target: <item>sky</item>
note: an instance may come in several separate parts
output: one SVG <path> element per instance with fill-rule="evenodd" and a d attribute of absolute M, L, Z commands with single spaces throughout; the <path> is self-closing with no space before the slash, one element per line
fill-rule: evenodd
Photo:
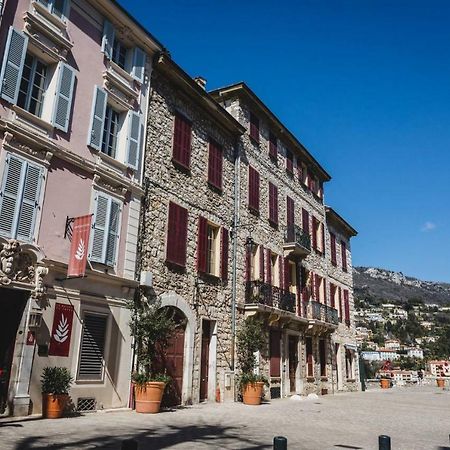
<path fill-rule="evenodd" d="M 325 201 L 360 232 L 352 242 L 353 265 L 374 266 L 402 272 L 422 279 L 450 282 L 450 186 L 448 174 L 450 167 L 450 2 L 429 0 L 297 0 L 257 1 L 205 0 L 153 2 L 121 0 L 122 5 L 168 48 L 174 60 L 191 75 L 206 77 L 208 90 L 243 80 L 298 138 L 333 178 L 325 186 Z"/>

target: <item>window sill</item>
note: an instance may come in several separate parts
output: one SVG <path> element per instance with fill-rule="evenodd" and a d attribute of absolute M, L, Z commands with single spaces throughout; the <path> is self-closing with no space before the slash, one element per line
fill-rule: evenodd
<path fill-rule="evenodd" d="M 352 378 L 347 378 L 347 380 L 345 381 L 355 383 L 356 381 L 356 379 Z"/>
<path fill-rule="evenodd" d="M 62 32 L 66 30 L 67 28 L 67 21 L 64 20 L 58 17 L 53 14 L 44 6 L 40 3 L 36 1 L 32 1 L 32 5 L 36 11 L 55 26 Z"/>
<path fill-rule="evenodd" d="M 257 138 L 249 134 L 250 141 L 255 145 L 259 147 L 260 146 L 260 142 L 259 138 Z"/>
<path fill-rule="evenodd" d="M 321 376 L 320 379 L 320 381 L 325 382 L 329 381 L 328 380 L 328 376 Z"/>
<path fill-rule="evenodd" d="M 54 127 L 52 124 L 29 112 L 16 105 L 12 105 L 12 109 L 15 113 L 15 118 L 17 121 L 29 126 L 35 131 L 37 131 L 46 135 L 53 131 Z"/>
<path fill-rule="evenodd" d="M 208 181 L 208 184 L 209 188 L 219 194 L 223 194 L 223 188 L 216 185 L 210 181 Z"/>
<path fill-rule="evenodd" d="M 260 216 L 260 214 L 259 209 L 257 209 L 251 206 L 248 206 L 248 209 L 250 213 L 258 217 Z"/>
<path fill-rule="evenodd" d="M 316 380 L 314 376 L 307 376 L 306 379 L 307 382 L 315 382 Z"/>
<path fill-rule="evenodd" d="M 278 229 L 278 222 L 274 222 L 273 220 L 269 219 L 269 223 L 272 228 L 277 229 Z"/>
<path fill-rule="evenodd" d="M 93 149 L 97 154 L 99 161 L 100 162 L 106 165 L 115 169 L 120 169 L 121 172 L 125 172 L 130 169 L 130 170 L 134 170 L 124 163 L 100 151 Z"/>
<path fill-rule="evenodd" d="M 185 263 L 184 265 L 180 263 L 170 261 L 166 259 L 165 263 L 169 270 L 180 273 L 184 273 L 186 270 Z"/>
<path fill-rule="evenodd" d="M 191 176 L 191 170 L 189 166 L 187 166 L 183 163 L 173 158 L 171 159 L 172 163 L 174 166 L 174 167 L 187 175 Z"/>

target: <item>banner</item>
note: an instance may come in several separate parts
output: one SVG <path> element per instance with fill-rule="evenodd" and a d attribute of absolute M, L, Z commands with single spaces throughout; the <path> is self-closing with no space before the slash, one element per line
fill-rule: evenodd
<path fill-rule="evenodd" d="M 51 337 L 48 355 L 51 356 L 62 356 L 66 357 L 69 355 L 74 309 L 72 305 L 56 303 Z"/>
<path fill-rule="evenodd" d="M 92 215 L 87 215 L 83 216 L 77 217 L 74 220 L 70 253 L 67 277 L 81 277 L 85 275 L 87 257 L 89 241 L 89 237 L 91 228 Z"/>

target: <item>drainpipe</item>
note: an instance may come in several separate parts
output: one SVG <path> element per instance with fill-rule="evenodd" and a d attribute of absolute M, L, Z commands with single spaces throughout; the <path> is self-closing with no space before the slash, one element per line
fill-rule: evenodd
<path fill-rule="evenodd" d="M 0 0 L 0 25 L 2 20 L 4 7 L 6 0 Z"/>
<path fill-rule="evenodd" d="M 238 143 L 236 143 L 235 151 L 234 172 L 234 213 L 232 233 L 233 244 L 232 251 L 233 252 L 232 259 L 232 284 L 231 325 L 231 350 L 230 367 L 233 372 L 235 369 L 235 349 L 236 327 L 236 315 L 237 293 L 237 258 L 238 238 L 239 216 L 240 194 L 240 153 Z"/>

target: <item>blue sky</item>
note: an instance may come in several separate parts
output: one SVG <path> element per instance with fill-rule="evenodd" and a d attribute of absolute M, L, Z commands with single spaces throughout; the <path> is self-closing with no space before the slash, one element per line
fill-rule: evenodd
<path fill-rule="evenodd" d="M 174 59 L 192 76 L 201 75 L 208 80 L 208 89 L 244 80 L 303 143 L 334 178 L 326 187 L 326 201 L 360 231 L 352 246 L 354 265 L 371 265 L 395 270 L 425 279 L 450 282 L 450 219 L 448 170 L 450 166 L 450 1 L 378 0 L 220 1 L 214 0 L 151 2 L 121 0 L 122 4 L 169 49 Z"/>

